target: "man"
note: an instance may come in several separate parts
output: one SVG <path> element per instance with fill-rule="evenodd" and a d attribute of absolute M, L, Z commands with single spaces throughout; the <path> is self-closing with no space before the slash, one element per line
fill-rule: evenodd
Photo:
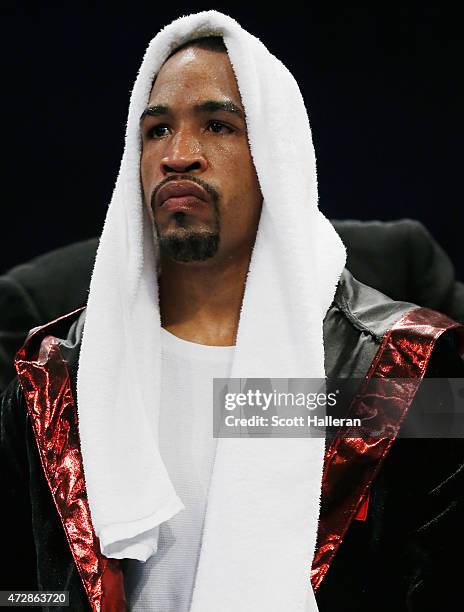
<path fill-rule="evenodd" d="M 9 387 L 2 402 L 2 442 L 10 525 L 18 553 L 36 567 L 22 587 L 69 590 L 72 609 L 125 609 L 178 610 L 317 610 L 313 589 L 320 610 L 426 610 L 429 603 L 449 611 L 458 589 L 442 559 L 462 542 L 462 447 L 459 443 L 380 439 L 364 446 L 347 436 L 327 444 L 317 439 L 213 439 L 208 404 L 211 378 L 353 376 L 381 382 L 390 377 L 463 376 L 463 364 L 456 347 L 463 327 L 436 312 L 393 300 L 359 283 L 346 271 L 343 245 L 317 208 L 315 168 L 306 114 L 296 84 L 274 56 L 230 19 L 213 11 L 178 20 L 155 37 L 148 50 L 132 95 L 124 157 L 96 258 L 87 306 L 33 332 L 16 359 L 18 380 Z M 375 407 L 383 423 L 395 426 L 413 409 L 416 389 L 403 397 L 376 396 Z M 373 400 L 360 390 L 349 408 L 354 413 Z M 432 450 L 438 458 L 425 473 L 420 465 Z M 446 592 L 435 594 L 436 583 L 447 579 Z"/>

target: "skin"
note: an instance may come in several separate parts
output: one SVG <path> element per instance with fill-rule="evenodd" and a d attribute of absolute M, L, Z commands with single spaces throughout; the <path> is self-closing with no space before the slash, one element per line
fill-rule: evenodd
<path fill-rule="evenodd" d="M 169 107 L 169 112 L 154 116 L 146 115 L 141 122 L 142 146 L 140 173 L 145 205 L 152 209 L 158 236 L 175 235 L 180 238 L 187 232 L 202 234 L 214 231 L 219 220 L 219 244 L 216 252 L 202 261 L 179 262 L 161 252 L 161 274 L 159 280 L 161 320 L 164 328 L 182 339 L 206 345 L 228 346 L 235 344 L 236 335 L 247 274 L 262 207 L 262 195 L 250 152 L 243 108 L 236 80 L 227 54 L 191 46 L 183 49 L 167 60 L 158 73 L 150 95 L 148 107 L 160 105 Z M 155 196 L 161 185 L 173 179 L 196 179 L 217 195 L 216 206 L 211 199 L 208 205 L 179 215 L 157 206 Z M 233 103 L 243 113 L 243 117 L 227 110 L 195 110 L 195 106 L 210 100 Z"/>

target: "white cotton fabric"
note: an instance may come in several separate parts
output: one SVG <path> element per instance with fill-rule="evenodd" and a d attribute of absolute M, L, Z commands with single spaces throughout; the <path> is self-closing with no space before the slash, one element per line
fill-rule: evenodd
<path fill-rule="evenodd" d="M 160 391 L 160 321 L 157 274 L 158 249 L 153 237 L 152 221 L 143 205 L 139 175 L 141 145 L 138 122 L 148 100 L 153 78 L 171 51 L 188 40 L 207 35 L 223 36 L 237 81 L 247 119 L 249 143 L 264 199 L 262 212 L 243 299 L 231 375 L 235 377 L 325 377 L 322 321 L 331 303 L 347 257 L 344 246 L 330 223 L 318 209 L 316 163 L 308 117 L 297 83 L 282 63 L 233 19 L 213 10 L 180 18 L 161 30 L 149 44 L 131 95 L 124 153 L 97 253 L 90 288 L 79 363 L 77 392 L 80 440 L 91 518 L 103 552 L 108 557 L 146 560 L 157 550 L 158 526 L 184 508 L 160 455 L 156 430 L 150 425 L 159 413 Z M 308 578 L 316 542 L 324 448 L 324 439 L 265 439 L 219 439 L 212 475 L 200 558 L 191 607 L 192 612 L 307 611 L 317 609 Z"/>
<path fill-rule="evenodd" d="M 213 436 L 212 408 L 213 404 L 213 378 L 225 378 L 229 376 L 235 347 L 207 346 L 183 340 L 162 329 L 161 334 L 162 378 L 159 423 L 159 444 L 160 452 L 174 486 L 186 508 L 159 526 L 158 551 L 145 562 L 126 558 L 124 565 L 126 596 L 131 612 L 189 612 L 196 570 L 201 548 L 202 534 L 209 486 L 217 441 Z"/>

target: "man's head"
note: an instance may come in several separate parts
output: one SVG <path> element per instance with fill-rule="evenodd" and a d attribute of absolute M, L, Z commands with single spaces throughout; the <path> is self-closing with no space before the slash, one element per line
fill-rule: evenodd
<path fill-rule="evenodd" d="M 222 261 L 250 253 L 255 240 L 262 204 L 262 197 L 257 176 L 249 148 L 245 115 L 234 73 L 222 38 L 210 37 L 190 41 L 174 51 L 158 72 L 141 123 L 142 146 L 141 165 L 141 179 L 145 203 L 152 209 L 162 257 L 166 257 L 183 262 L 203 261 L 213 257 Z"/>

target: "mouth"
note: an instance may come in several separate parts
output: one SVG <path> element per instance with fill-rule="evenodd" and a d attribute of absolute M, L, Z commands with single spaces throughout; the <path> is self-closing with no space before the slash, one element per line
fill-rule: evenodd
<path fill-rule="evenodd" d="M 156 205 L 170 211 L 179 210 L 189 210 L 209 203 L 209 194 L 199 185 L 190 181 L 171 181 L 162 186 L 156 197 Z"/>
<path fill-rule="evenodd" d="M 199 208 L 203 208 L 208 204 L 205 201 L 193 195 L 185 195 L 187 196 L 171 197 L 167 198 L 160 206 L 167 212 L 189 212 Z"/>

